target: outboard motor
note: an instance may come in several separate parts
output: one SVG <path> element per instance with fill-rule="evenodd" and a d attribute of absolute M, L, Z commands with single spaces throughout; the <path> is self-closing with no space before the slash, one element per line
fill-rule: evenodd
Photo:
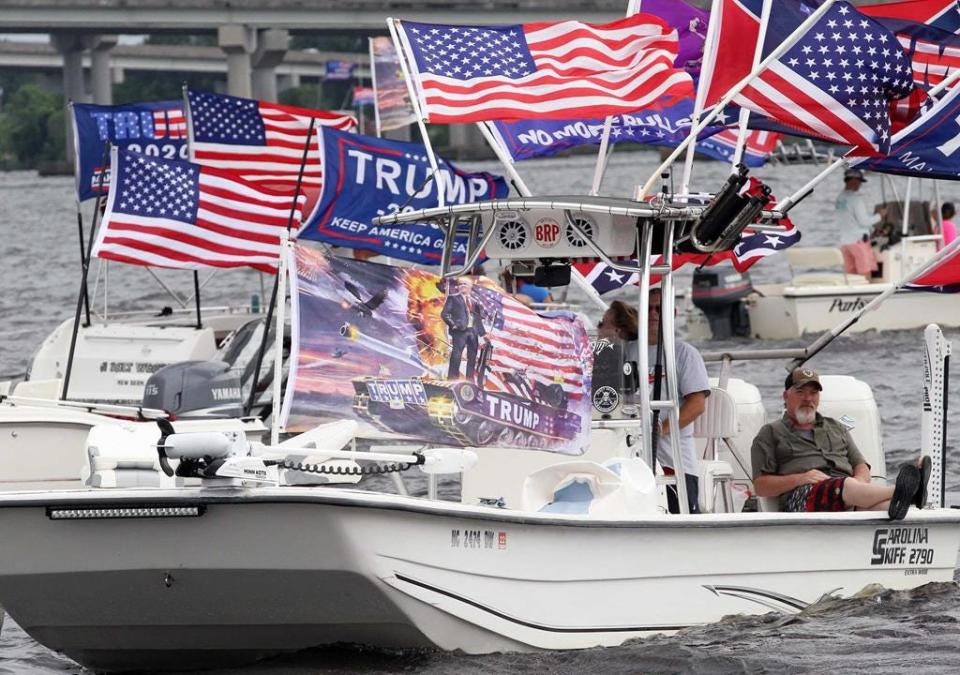
<path fill-rule="evenodd" d="M 740 273 L 728 265 L 694 270 L 692 284 L 692 303 L 704 313 L 709 321 L 713 339 L 724 339 L 732 337 L 748 337 L 750 333 L 749 315 L 742 300 L 753 291 L 749 273 Z"/>
<path fill-rule="evenodd" d="M 220 361 L 186 361 L 165 366 L 154 373 L 146 382 L 143 403 L 145 407 L 161 409 L 173 414 L 179 419 L 202 418 L 233 418 L 242 416 L 240 380 L 227 363 Z"/>

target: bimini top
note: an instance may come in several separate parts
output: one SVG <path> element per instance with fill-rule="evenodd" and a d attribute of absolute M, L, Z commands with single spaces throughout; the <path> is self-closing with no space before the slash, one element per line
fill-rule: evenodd
<path fill-rule="evenodd" d="M 521 197 L 429 208 L 408 212 L 385 215 L 374 218 L 372 222 L 376 225 L 388 225 L 420 222 L 434 220 L 442 220 L 452 217 L 467 217 L 472 215 L 500 211 L 518 211 L 541 210 L 566 211 L 624 216 L 634 218 L 655 218 L 665 220 L 689 220 L 698 218 L 705 207 L 698 205 L 668 204 L 639 202 L 626 198 L 575 195 L 562 196 Z"/>

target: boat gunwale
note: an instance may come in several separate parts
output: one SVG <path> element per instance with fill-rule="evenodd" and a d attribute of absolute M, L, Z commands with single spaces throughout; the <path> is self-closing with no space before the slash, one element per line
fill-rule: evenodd
<path fill-rule="evenodd" d="M 545 514 L 441 501 L 428 501 L 422 498 L 370 492 L 346 488 L 296 486 L 258 489 L 193 487 L 173 489 L 121 489 L 105 491 L 97 490 L 18 491 L 0 492 L 0 509 L 13 508 L 82 509 L 205 506 L 244 504 L 305 504 L 351 508 L 365 508 L 506 523 L 516 525 L 541 525 L 606 529 L 704 529 L 758 527 L 799 527 L 822 526 L 853 527 L 905 527 L 960 524 L 960 510 L 949 508 L 926 509 L 920 513 L 912 512 L 903 520 L 889 521 L 883 512 L 864 511 L 816 513 L 762 512 L 687 515 L 659 514 L 620 519 L 598 518 L 573 514 Z M 147 520 L 164 516 L 143 517 Z"/>

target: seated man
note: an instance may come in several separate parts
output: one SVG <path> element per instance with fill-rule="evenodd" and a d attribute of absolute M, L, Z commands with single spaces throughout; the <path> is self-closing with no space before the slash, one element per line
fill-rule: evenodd
<path fill-rule="evenodd" d="M 894 487 L 871 484 L 870 468 L 845 427 L 834 419 L 821 416 L 817 411 L 822 388 L 817 373 L 805 368 L 797 368 L 786 377 L 784 393 L 785 413 L 781 419 L 763 426 L 754 440 L 751 452 L 755 493 L 761 497 L 779 497 L 780 506 L 783 511 L 841 511 L 853 508 L 863 510 L 887 510 L 891 520 L 903 519 L 911 503 L 921 508 L 926 503 L 926 486 L 930 473 L 930 459 L 925 456 L 919 464 L 910 463 L 902 465 Z"/>

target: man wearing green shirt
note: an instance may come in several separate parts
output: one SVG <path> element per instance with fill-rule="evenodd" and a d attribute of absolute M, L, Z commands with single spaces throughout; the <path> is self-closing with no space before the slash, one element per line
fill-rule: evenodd
<path fill-rule="evenodd" d="M 822 387 L 816 372 L 805 368 L 796 368 L 786 377 L 784 393 L 785 413 L 781 419 L 762 427 L 752 445 L 751 454 L 755 493 L 761 497 L 779 497 L 781 510 L 799 512 L 807 511 L 886 510 L 892 520 L 903 519 L 911 503 L 920 507 L 926 502 L 926 486 L 930 472 L 930 459 L 925 457 L 919 465 L 910 463 L 902 466 L 894 487 L 871 483 L 870 467 L 854 442 L 848 430 L 836 420 L 820 415 L 817 411 Z"/>

